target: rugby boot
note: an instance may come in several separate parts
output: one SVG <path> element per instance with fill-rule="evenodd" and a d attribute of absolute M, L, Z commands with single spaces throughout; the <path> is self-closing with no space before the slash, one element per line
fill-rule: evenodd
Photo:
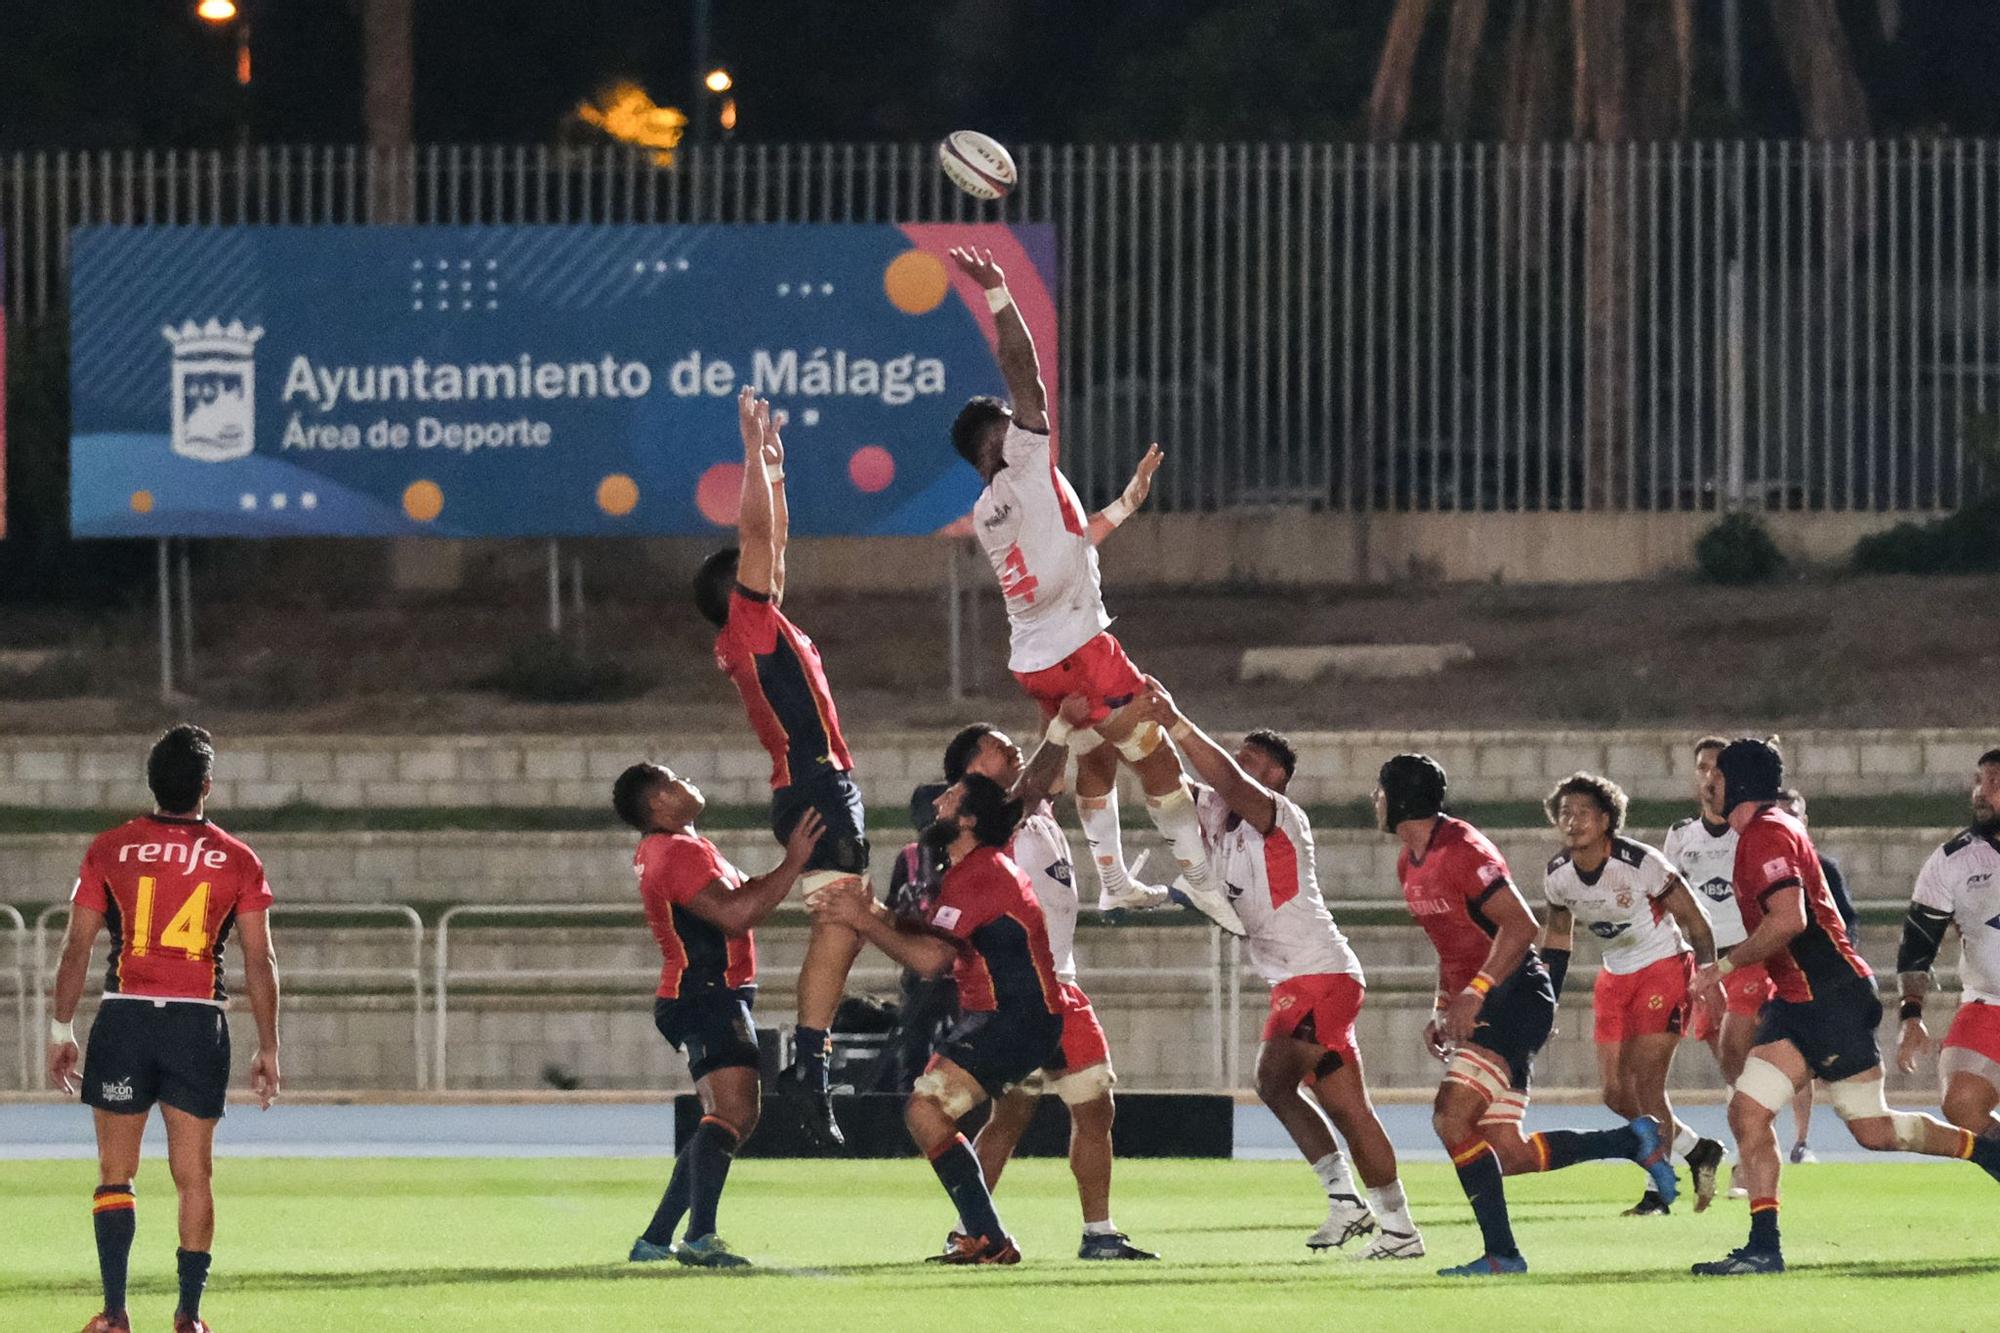
<path fill-rule="evenodd" d="M 1177 878 L 1169 892 L 1170 900 L 1200 912 L 1227 933 L 1240 938 L 1246 936 L 1247 932 L 1239 916 L 1224 892 L 1214 887 L 1195 889 L 1184 876 Z"/>
<path fill-rule="evenodd" d="M 1725 1156 L 1724 1146 L 1715 1139 L 1701 1138 L 1687 1154 L 1685 1159 L 1690 1171 L 1695 1194 L 1694 1212 L 1704 1212 L 1712 1202 L 1715 1195 L 1720 1166 Z"/>
<path fill-rule="evenodd" d="M 1424 1257 L 1426 1247 L 1419 1232 L 1400 1233 L 1383 1226 L 1359 1257 L 1363 1261 L 1409 1259 Z"/>
<path fill-rule="evenodd" d="M 1353 1194 L 1329 1195 L 1329 1210 L 1326 1220 L 1307 1240 L 1308 1248 L 1316 1252 L 1329 1248 L 1338 1248 L 1351 1240 L 1374 1231 L 1377 1225 L 1374 1215 L 1366 1203 Z"/>
<path fill-rule="evenodd" d="M 1721 1260 L 1691 1265 L 1691 1274 L 1697 1276 L 1733 1276 L 1783 1273 L 1786 1269 L 1781 1254 L 1776 1251 L 1751 1250 L 1746 1247 L 1734 1250 Z"/>
<path fill-rule="evenodd" d="M 1622 1216 L 1660 1216 L 1669 1215 L 1671 1211 L 1670 1206 L 1656 1192 L 1648 1189 L 1637 1204 L 1623 1211 Z"/>
<path fill-rule="evenodd" d="M 1077 1257 L 1082 1260 L 1158 1260 L 1158 1255 L 1133 1246 L 1123 1233 L 1114 1232 L 1102 1234 L 1084 1233 Z"/>
<path fill-rule="evenodd" d="M 672 1244 L 664 1246 L 653 1244 L 642 1237 L 635 1240 L 628 1255 L 628 1262 L 638 1263 L 659 1261 L 674 1257 Z"/>
<path fill-rule="evenodd" d="M 996 1238 L 959 1235 L 954 1238 L 951 1248 L 942 1254 L 927 1256 L 924 1262 L 955 1266 L 998 1265 L 1012 1265 L 1021 1262 L 1021 1253 L 1012 1238 L 1004 1236 Z"/>
<path fill-rule="evenodd" d="M 796 1062 L 780 1071 L 775 1082 L 776 1091 L 782 1097 L 791 1101 L 799 1108 L 802 1127 L 814 1146 L 823 1150 L 844 1148 L 844 1136 L 834 1115 L 830 1087 L 815 1086 L 808 1077 L 803 1066 Z"/>
<path fill-rule="evenodd" d="M 704 1237 L 685 1239 L 673 1248 L 674 1257 L 685 1266 L 713 1269 L 734 1269 L 752 1267 L 750 1259 L 732 1252 L 724 1240 L 713 1232 Z"/>
<path fill-rule="evenodd" d="M 181 1312 L 176 1312 L 174 1319 L 174 1333 L 212 1333 L 211 1327 L 198 1317 Z"/>
<path fill-rule="evenodd" d="M 1482 1277 L 1520 1274 L 1528 1272 L 1528 1265 L 1523 1255 L 1497 1256 L 1488 1254 L 1462 1265 L 1439 1269 L 1438 1275 L 1444 1277 Z"/>
<path fill-rule="evenodd" d="M 129 1333 L 130 1327 L 127 1314 L 122 1311 L 115 1314 L 108 1312 L 101 1312 L 95 1316 L 84 1326 L 83 1333 Z"/>

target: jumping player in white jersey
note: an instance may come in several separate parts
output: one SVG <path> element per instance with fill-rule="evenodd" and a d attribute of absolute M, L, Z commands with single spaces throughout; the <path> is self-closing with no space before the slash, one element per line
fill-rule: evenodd
<path fill-rule="evenodd" d="M 1268 729 L 1250 732 L 1233 757 L 1180 713 L 1167 691 L 1151 679 L 1141 701 L 1148 719 L 1164 727 L 1205 784 L 1194 792 L 1210 864 L 1245 923 L 1250 963 L 1272 988 L 1270 1012 L 1262 1032 L 1256 1075 L 1259 1097 L 1280 1120 L 1318 1177 L 1329 1200 L 1328 1217 L 1306 1242 L 1313 1251 L 1338 1246 L 1380 1228 L 1362 1259 L 1410 1259 L 1425 1254 L 1423 1239 L 1410 1216 L 1393 1146 L 1368 1094 L 1353 1026 L 1365 996 L 1365 976 L 1357 958 L 1329 913 L 1317 883 L 1314 835 L 1304 811 L 1284 794 L 1296 770 L 1296 754 L 1284 737 Z M 1333 1132 L 1336 1127 L 1347 1144 L 1369 1198 L 1362 1201 Z"/>
<path fill-rule="evenodd" d="M 1696 966 L 1715 961 L 1710 925 L 1685 882 L 1660 851 L 1619 834 L 1629 805 L 1625 791 L 1606 778 L 1580 771 L 1561 782 L 1544 801 L 1546 814 L 1562 836 L 1565 849 L 1547 864 L 1543 892 L 1548 911 L 1539 946 L 1559 999 L 1578 925 L 1602 943 L 1603 963 L 1593 989 L 1594 1033 L 1604 1104 L 1623 1120 L 1652 1115 L 1672 1137 L 1672 1152 L 1690 1166 L 1699 1213 L 1712 1201 L 1723 1145 L 1703 1137 L 1675 1118 L 1667 1091 L 1668 1074 L 1690 1010 L 1689 986 Z M 1626 1216 L 1666 1215 L 1671 1205 L 1650 1188 Z"/>
<path fill-rule="evenodd" d="M 1115 781 L 1120 758 L 1134 769 L 1146 794 L 1148 810 L 1181 871 L 1175 887 L 1193 906 L 1236 935 L 1243 925 L 1209 876 L 1199 826 L 1177 761 L 1158 726 L 1119 710 L 1143 690 L 1142 678 L 1108 628 L 1111 621 L 1103 605 L 1096 547 L 1144 501 L 1162 457 L 1156 444 L 1145 455 L 1121 497 L 1087 518 L 1077 494 L 1061 472 L 1034 342 L 990 252 L 954 249 L 950 257 L 984 290 L 996 322 L 997 355 L 1011 402 L 976 396 L 961 410 L 952 428 L 953 446 L 986 483 L 973 511 L 974 530 L 997 575 L 1010 621 L 1010 669 L 1049 721 L 1067 696 L 1082 694 L 1091 704 L 1086 729 L 1076 735 L 1078 810 L 1098 878 L 1100 909 L 1157 906 L 1157 894 L 1132 884 L 1124 857 Z"/>
<path fill-rule="evenodd" d="M 1897 963 L 1901 993 L 1898 1066 L 1911 1073 L 1930 1038 L 1921 1013 L 1932 982 L 1931 967 L 1948 928 L 1956 926 L 1961 938 L 1960 967 L 1961 1003 L 1942 1044 L 1939 1060 L 1944 1117 L 1957 1127 L 1989 1139 L 2000 1138 L 2000 1122 L 1993 1113 L 2000 1104 L 2000 747 L 1984 753 L 1977 762 L 1971 800 L 1973 824 L 1932 852 L 1917 877 Z"/>

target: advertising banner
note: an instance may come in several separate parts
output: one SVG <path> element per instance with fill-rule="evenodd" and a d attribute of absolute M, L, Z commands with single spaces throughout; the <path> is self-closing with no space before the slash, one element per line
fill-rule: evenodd
<path fill-rule="evenodd" d="M 802 535 L 931 534 L 968 514 L 980 482 L 950 448 L 949 425 L 969 395 L 1004 393 L 985 299 L 944 253 L 962 243 L 992 249 L 1037 342 L 1051 398 L 1056 394 L 1055 233 L 1047 225 L 723 225 L 665 226 L 78 228 L 72 245 L 72 532 L 85 537 L 247 536 L 501 537 L 714 534 L 734 524 L 741 473 L 734 395 L 748 383 L 790 414 L 786 470 L 793 532 Z"/>

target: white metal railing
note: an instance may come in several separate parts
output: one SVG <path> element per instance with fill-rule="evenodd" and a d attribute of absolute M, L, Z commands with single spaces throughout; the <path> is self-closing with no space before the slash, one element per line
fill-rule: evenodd
<path fill-rule="evenodd" d="M 423 948 L 424 926 L 417 911 L 405 904 L 367 902 L 348 904 L 274 904 L 270 910 L 273 918 L 330 917 L 384 918 L 409 925 L 412 959 L 409 967 L 362 968 L 281 963 L 281 977 L 301 983 L 365 984 L 409 984 L 411 994 L 413 1049 L 419 1087 L 427 1082 L 423 981 L 424 953 Z M 66 902 L 48 905 L 33 921 L 34 1021 L 36 1031 L 46 1031 L 54 971 L 47 946 L 48 929 L 59 919 L 67 922 L 71 906 Z M 46 1070 L 37 1074 L 34 1086 L 46 1088 Z"/>
<path fill-rule="evenodd" d="M 0 972 L 7 980 L 13 996 L 18 1036 L 21 1090 L 26 1091 L 33 1087 L 35 1082 L 33 1052 L 39 1038 L 31 1035 L 30 1013 L 31 1009 L 29 971 L 27 961 L 28 937 L 25 919 L 19 911 L 11 906 L 0 904 L 0 922 L 8 925 L 11 944 L 11 962 L 5 972 Z"/>
<path fill-rule="evenodd" d="M 927 143 L 709 145 L 685 149 L 672 169 L 621 147 L 424 146 L 392 153 L 347 146 L 262 145 L 223 150 L 22 152 L 0 155 L 0 228 L 8 231 L 9 294 L 31 340 L 64 338 L 71 229 L 90 225 L 437 225 L 1007 221 L 1053 225 L 1059 239 L 1057 384 L 1067 470 L 1092 504 L 1116 494 L 1145 440 L 1166 440 L 1175 460 L 1154 485 L 1153 505 L 1173 512 L 1285 504 L 1345 510 L 1712 510 L 1739 505 L 1820 510 L 1929 510 L 1959 504 L 1986 480 L 1977 445 L 1992 438 L 2000 391 L 2000 158 L 1993 140 L 1938 137 L 1911 140 L 1488 144 L 1181 143 L 1017 146 L 1021 184 L 1004 202 L 980 206 L 947 185 Z"/>

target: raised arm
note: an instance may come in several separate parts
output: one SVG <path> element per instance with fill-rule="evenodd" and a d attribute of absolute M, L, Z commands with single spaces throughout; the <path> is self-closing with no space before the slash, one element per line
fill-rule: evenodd
<path fill-rule="evenodd" d="M 1089 539 L 1093 545 L 1099 545 L 1119 526 L 1143 505 L 1149 495 L 1153 477 L 1165 457 L 1156 441 L 1148 449 L 1139 462 L 1132 477 L 1118 499 L 1089 518 L 1087 528 Z"/>
<path fill-rule="evenodd" d="M 279 1019 L 280 989 L 273 942 L 269 930 L 268 911 L 240 914 L 236 923 L 243 956 L 246 988 L 258 1034 L 258 1049 L 250 1065 L 250 1082 L 262 1109 L 268 1109 L 281 1090 Z"/>
<path fill-rule="evenodd" d="M 720 879 L 711 880 L 683 904 L 687 909 L 729 935 L 740 937 L 762 923 L 789 894 L 824 831 L 824 821 L 816 810 L 807 810 L 786 842 L 786 855 L 777 867 L 761 876 L 751 877 L 733 891 Z"/>
<path fill-rule="evenodd" d="M 1164 726 L 1203 781 L 1213 788 L 1235 814 L 1254 827 L 1260 835 L 1267 835 L 1276 824 L 1277 808 L 1275 794 L 1247 774 L 1235 759 L 1182 714 L 1169 693 L 1155 678 L 1146 677 L 1147 691 L 1127 707 L 1137 709 L 1140 716 Z"/>
<path fill-rule="evenodd" d="M 812 905 L 813 919 L 848 927 L 899 964 L 926 977 L 938 977 L 951 969 L 960 954 L 960 945 L 926 925 L 898 921 L 855 880 L 832 884 L 818 895 Z"/>
<path fill-rule="evenodd" d="M 785 586 L 789 532 L 789 518 L 784 469 L 784 447 L 780 435 L 788 420 L 788 415 L 781 410 L 770 412 L 763 428 L 763 461 L 771 489 L 773 542 L 772 601 L 776 604 L 782 605 Z"/>
<path fill-rule="evenodd" d="M 984 289 L 995 316 L 997 339 L 996 355 L 1010 397 L 1015 423 L 1029 431 L 1045 434 L 1049 429 L 1045 388 L 1042 384 L 1036 350 L 1027 326 L 1006 288 L 1005 275 L 989 251 L 963 247 L 951 249 L 950 257 Z"/>
<path fill-rule="evenodd" d="M 1049 724 L 1042 741 L 1027 762 L 1009 794 L 1010 798 L 1020 801 L 1024 810 L 1031 811 L 1050 796 L 1062 780 L 1069 756 L 1069 743 L 1073 734 L 1084 727 L 1090 712 L 1090 701 L 1082 695 L 1072 695 L 1065 699 L 1056 718 Z"/>
<path fill-rule="evenodd" d="M 764 455 L 765 432 L 770 420 L 768 402 L 757 397 L 751 387 L 745 386 L 738 395 L 739 427 L 744 449 L 743 478 L 738 524 L 740 549 L 737 582 L 748 591 L 768 596 L 776 596 L 778 560 L 772 492 Z"/>

